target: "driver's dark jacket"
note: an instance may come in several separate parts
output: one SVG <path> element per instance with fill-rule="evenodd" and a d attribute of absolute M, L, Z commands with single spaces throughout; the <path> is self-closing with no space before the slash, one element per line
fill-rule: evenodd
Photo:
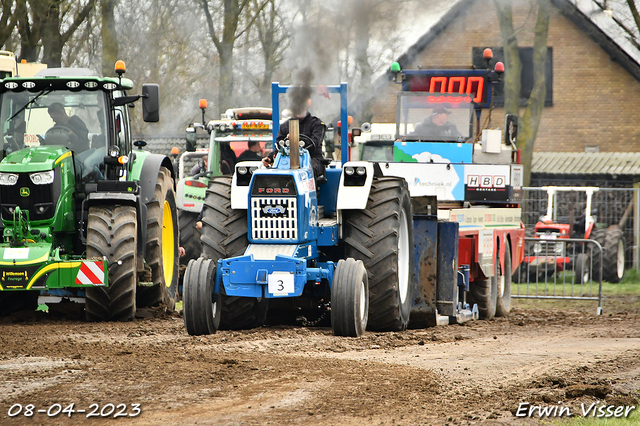
<path fill-rule="evenodd" d="M 323 121 L 307 112 L 305 116 L 299 120 L 299 131 L 300 135 L 304 135 L 311 139 L 312 144 L 309 143 L 308 139 L 303 136 L 299 137 L 300 145 L 307 149 L 310 153 L 313 170 L 316 178 L 324 174 L 325 170 L 325 166 L 322 162 L 323 158 L 322 147 L 323 140 L 326 127 Z M 289 132 L 289 119 L 280 126 L 278 134 L 276 138 L 278 142 L 286 139 Z M 272 161 L 276 153 L 276 149 L 270 153 L 268 156 Z"/>
<path fill-rule="evenodd" d="M 461 135 L 457 128 L 455 124 L 451 122 L 447 122 L 440 126 L 436 125 L 430 117 L 415 127 L 413 134 L 422 136 L 447 138 L 452 137 L 460 137 Z"/>
<path fill-rule="evenodd" d="M 72 138 L 71 148 L 74 152 L 79 153 L 84 151 L 89 148 L 88 130 L 84 122 L 78 117 L 74 115 L 70 117 L 69 121 L 65 124 L 63 126 L 67 127 L 73 131 L 75 138 Z"/>

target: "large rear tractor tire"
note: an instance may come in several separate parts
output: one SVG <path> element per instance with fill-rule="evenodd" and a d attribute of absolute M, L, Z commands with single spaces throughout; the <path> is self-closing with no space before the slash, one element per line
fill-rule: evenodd
<path fill-rule="evenodd" d="M 368 273 L 369 289 L 369 308 L 368 329 L 380 331 L 400 331 L 406 329 L 415 292 L 411 277 L 413 269 L 413 215 L 408 187 L 405 179 L 390 177 L 374 178 L 365 210 L 344 210 L 344 231 L 345 257 L 363 261 L 365 268 Z"/>
<path fill-rule="evenodd" d="M 211 179 L 208 187 L 203 208 L 203 226 L 201 236 L 203 256 L 216 262 L 220 259 L 225 259 L 244 254 L 248 244 L 248 222 L 246 210 L 235 210 L 231 208 L 231 192 L 232 176 L 218 176 Z M 227 296 L 221 283 L 220 291 L 221 297 L 220 329 L 245 329 L 259 327 L 265 324 L 267 310 L 267 298 L 250 298 L 231 296 Z"/>
<path fill-rule="evenodd" d="M 603 279 L 611 283 L 619 283 L 624 276 L 625 268 L 625 249 L 622 229 L 616 225 L 612 225 L 607 228 L 604 241 L 603 268 Z"/>
<path fill-rule="evenodd" d="M 106 257 L 108 261 L 108 287 L 95 287 L 87 288 L 85 309 L 87 321 L 128 321 L 133 320 L 136 310 L 136 302 L 137 266 L 136 262 L 137 250 L 137 213 L 135 208 L 131 206 L 95 206 L 89 208 L 87 228 L 87 244 L 86 249 L 87 259 L 102 259 Z"/>
<path fill-rule="evenodd" d="M 497 310 L 498 292 L 498 266 L 499 260 L 497 258 L 494 264 L 494 276 L 476 280 L 470 284 L 470 289 L 468 293 L 468 301 L 470 305 L 478 304 L 479 316 L 480 319 L 490 320 L 494 318 Z"/>
<path fill-rule="evenodd" d="M 511 265 L 512 265 L 510 244 L 506 242 L 505 247 L 504 268 L 500 268 L 500 271 L 497 280 L 498 287 L 497 292 L 498 295 L 497 299 L 496 312 L 495 316 L 500 317 L 508 315 L 511 309 L 511 282 L 512 278 Z"/>
<path fill-rule="evenodd" d="M 180 210 L 178 211 L 180 234 L 180 244 L 185 250 L 185 255 L 180 258 L 180 264 L 186 266 L 190 260 L 199 258 L 202 253 L 201 235 L 200 231 L 196 228 L 196 224 L 199 214 L 197 213 L 184 210 Z"/>
<path fill-rule="evenodd" d="M 602 274 L 602 279 L 605 279 L 604 269 L 604 265 L 603 261 L 605 260 L 606 252 L 606 246 L 605 242 L 607 231 L 607 229 L 597 228 L 599 229 L 594 229 L 589 238 L 598 242 L 602 248 L 602 256 L 594 244 L 590 244 L 586 245 L 586 252 L 591 258 L 592 278 L 595 282 L 599 282 L 601 278 L 601 272 Z"/>
<path fill-rule="evenodd" d="M 339 261 L 335 270 L 331 291 L 331 325 L 335 336 L 358 337 L 364 333 L 367 325 L 369 302 L 368 276 L 364 264 L 351 258 Z"/>
<path fill-rule="evenodd" d="M 173 182 L 170 171 L 164 167 L 160 167 L 153 199 L 147 205 L 147 222 L 146 261 L 151 269 L 153 286 L 138 288 L 137 303 L 139 307 L 154 306 L 164 303 L 168 310 L 173 310 L 178 294 L 179 264 L 178 247 L 179 239 L 178 219 L 176 213 L 176 200 Z"/>
<path fill-rule="evenodd" d="M 189 335 L 198 335 L 215 334 L 220 325 L 220 320 L 221 298 L 220 294 L 214 293 L 216 269 L 216 262 L 201 257 L 190 261 L 185 272 L 183 292 L 183 310 L 185 326 Z"/>

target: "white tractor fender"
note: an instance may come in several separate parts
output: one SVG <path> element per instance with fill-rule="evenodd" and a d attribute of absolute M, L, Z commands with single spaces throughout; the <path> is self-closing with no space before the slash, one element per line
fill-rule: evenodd
<path fill-rule="evenodd" d="M 245 168 L 249 174 L 251 174 L 250 170 L 263 167 L 261 162 L 257 161 L 244 161 L 236 164 L 232 180 L 231 195 L 231 209 L 240 209 L 244 210 L 248 209 L 248 198 L 250 186 L 239 186 L 237 181 L 238 175 L 238 169 L 241 167 Z"/>
<path fill-rule="evenodd" d="M 365 209 L 367 204 L 369 194 L 373 180 L 374 174 L 374 167 L 373 163 L 362 161 L 352 161 L 344 164 L 340 179 L 337 197 L 337 210 L 361 209 Z M 362 169 L 364 169 L 364 175 L 362 175 Z M 348 171 L 353 171 L 350 175 Z M 345 178 L 347 182 L 345 186 Z"/>

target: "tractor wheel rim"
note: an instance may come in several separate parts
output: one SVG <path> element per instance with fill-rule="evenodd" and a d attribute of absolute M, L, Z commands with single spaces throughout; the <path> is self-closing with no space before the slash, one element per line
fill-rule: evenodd
<path fill-rule="evenodd" d="M 409 285 L 409 257 L 410 253 L 409 242 L 409 232 L 407 224 L 407 216 L 405 210 L 401 208 L 400 217 L 400 224 L 398 234 L 398 277 L 399 285 L 400 301 L 403 305 L 407 298 Z"/>
<path fill-rule="evenodd" d="M 175 243 L 174 238 L 174 232 L 173 217 L 171 207 L 168 201 L 165 200 L 163 208 L 162 235 L 162 256 L 165 286 L 169 288 L 172 284 L 174 271 L 174 264 L 175 256 L 174 247 Z"/>
<path fill-rule="evenodd" d="M 617 257 L 617 263 L 616 265 L 617 269 L 617 273 L 618 279 L 622 277 L 624 273 L 625 262 L 624 253 L 624 245 L 622 240 L 619 240 L 618 244 Z"/>
<path fill-rule="evenodd" d="M 360 297 L 359 304 L 360 302 L 359 309 L 359 318 L 361 323 L 363 323 L 365 319 L 366 311 L 366 290 L 364 280 L 362 280 L 360 284 Z"/>

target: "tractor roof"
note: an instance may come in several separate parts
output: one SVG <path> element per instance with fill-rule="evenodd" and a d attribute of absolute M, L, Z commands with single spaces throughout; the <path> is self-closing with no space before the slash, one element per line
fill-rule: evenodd
<path fill-rule="evenodd" d="M 8 91 L 22 91 L 26 89 L 32 92 L 37 92 L 45 89 L 60 90 L 97 90 L 101 89 L 106 91 L 121 90 L 128 90 L 133 88 L 133 82 L 126 78 L 120 79 L 116 77 L 101 77 L 94 72 L 86 68 L 50 68 L 39 71 L 35 76 L 29 77 L 11 77 L 0 81 L 0 93 Z"/>

